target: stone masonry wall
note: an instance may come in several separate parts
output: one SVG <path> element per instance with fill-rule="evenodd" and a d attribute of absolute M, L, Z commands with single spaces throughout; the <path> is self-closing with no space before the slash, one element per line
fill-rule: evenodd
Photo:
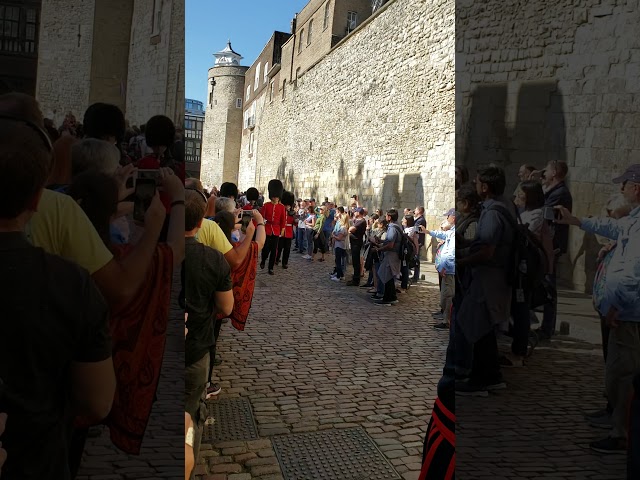
<path fill-rule="evenodd" d="M 430 225 L 440 224 L 442 212 L 453 206 L 454 146 L 454 3 L 446 0 L 397 0 L 388 3 L 379 15 L 364 24 L 298 80 L 297 88 L 289 83 L 284 102 L 280 96 L 272 103 L 266 103 L 255 134 L 257 165 L 253 186 L 265 190 L 269 179 L 278 177 L 299 196 L 329 197 L 345 204 L 349 195 L 358 193 L 367 207 L 400 208 L 425 204 Z M 254 166 L 241 164 L 240 171 L 253 170 Z"/>
<path fill-rule="evenodd" d="M 162 2 L 162 14 L 159 35 L 152 39 L 152 30 L 153 0 L 135 0 L 131 36 L 131 45 L 129 59 L 129 70 L 127 90 L 127 117 L 132 125 L 139 125 L 144 123 L 153 115 L 172 113 L 166 111 L 166 106 L 168 94 L 168 76 L 170 49 L 172 34 L 172 6 L 173 2 L 184 3 L 177 0 L 157 0 Z M 176 81 L 171 78 L 171 84 Z"/>
<path fill-rule="evenodd" d="M 182 126 L 184 122 L 185 92 L 185 50 L 184 46 L 185 32 L 185 4 L 184 0 L 172 1 L 171 28 L 171 36 L 169 44 L 169 56 L 167 80 L 167 90 L 165 102 L 165 114 L 171 118 L 177 126 Z"/>
<path fill-rule="evenodd" d="M 466 0 L 458 3 L 457 21 L 456 98 L 461 113 L 456 120 L 457 154 L 468 163 L 473 174 L 476 166 L 495 162 L 504 166 L 510 181 L 506 192 L 512 192 L 517 182 L 516 174 L 520 163 L 532 163 L 541 169 L 548 160 L 565 160 L 570 169 L 568 182 L 574 198 L 574 215 L 600 215 L 608 197 L 619 190 L 610 181 L 629 165 L 640 162 L 640 40 L 636 32 L 640 17 L 638 0 L 589 0 L 523 3 L 512 0 L 480 3 Z M 595 238 L 572 226 L 569 252 L 559 270 L 560 281 L 590 293 L 595 269 L 595 257 L 599 247 Z"/>
<path fill-rule="evenodd" d="M 79 2 L 72 0 L 42 0 L 36 95 L 44 116 L 54 120 L 57 126 L 61 124 L 66 113 L 70 110 L 80 122 L 88 105 L 90 87 L 94 17 L 94 1 Z"/>
<path fill-rule="evenodd" d="M 206 106 L 202 148 L 201 171 L 200 178 L 204 184 L 210 187 L 219 186 L 226 181 L 237 182 L 238 168 L 242 130 L 243 112 L 242 105 L 237 109 L 236 98 L 244 99 L 245 74 L 248 67 L 242 66 L 219 66 L 209 69 L 208 79 L 214 77 L 216 83 L 213 94 L 213 104 Z"/>

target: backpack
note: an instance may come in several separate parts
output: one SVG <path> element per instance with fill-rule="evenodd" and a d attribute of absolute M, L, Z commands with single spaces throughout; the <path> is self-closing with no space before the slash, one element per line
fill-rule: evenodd
<path fill-rule="evenodd" d="M 417 264 L 417 252 L 414 244 L 409 237 L 401 228 L 394 224 L 392 226 L 398 229 L 401 239 L 399 253 L 400 260 L 403 266 L 407 266 L 410 270 L 411 269 L 415 268 Z"/>
<path fill-rule="evenodd" d="M 529 229 L 527 224 L 523 224 L 519 214 L 517 214 L 517 222 L 506 208 L 500 205 L 492 205 L 487 209 L 496 211 L 508 222 L 514 231 L 514 239 L 511 251 L 510 265 L 507 269 L 507 283 L 516 290 L 522 290 L 530 299 L 539 287 L 545 283 L 546 266 L 548 262 L 544 247 L 538 238 Z"/>

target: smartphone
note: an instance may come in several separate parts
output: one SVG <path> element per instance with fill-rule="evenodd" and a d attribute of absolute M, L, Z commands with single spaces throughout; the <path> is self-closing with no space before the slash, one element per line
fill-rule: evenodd
<path fill-rule="evenodd" d="M 252 212 L 248 211 L 244 211 L 242 212 L 241 223 L 241 230 L 243 234 L 247 232 L 246 231 L 247 227 L 253 218 L 253 216 Z"/>
<path fill-rule="evenodd" d="M 137 178 L 138 180 L 143 179 L 143 180 L 147 179 L 151 179 L 155 181 L 157 185 L 158 184 L 160 180 L 160 170 L 158 169 L 139 169 L 137 172 Z"/>
<path fill-rule="evenodd" d="M 552 207 L 544 207 L 543 210 L 543 216 L 544 220 L 551 221 L 555 221 L 557 218 L 557 211 Z"/>
<path fill-rule="evenodd" d="M 135 221 L 144 222 L 145 214 L 150 205 L 152 200 L 155 195 L 157 186 L 156 184 L 156 180 L 147 178 L 141 178 L 139 177 L 136 182 L 134 197 L 134 208 L 133 217 Z"/>

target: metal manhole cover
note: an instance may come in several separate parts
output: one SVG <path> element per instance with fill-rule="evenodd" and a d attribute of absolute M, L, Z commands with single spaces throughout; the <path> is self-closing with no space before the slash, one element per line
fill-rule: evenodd
<path fill-rule="evenodd" d="M 285 480 L 402 480 L 399 475 L 386 459 L 374 443 L 361 427 L 356 428 L 324 430 L 319 432 L 285 435 L 272 437 L 272 442 L 284 476 Z"/>
<path fill-rule="evenodd" d="M 257 428 L 249 400 L 245 398 L 234 398 L 232 399 L 223 399 L 217 400 L 208 404 L 209 414 L 214 420 L 212 425 L 204 425 L 203 438 L 203 443 L 209 443 L 225 441 L 254 440 L 259 439 Z"/>

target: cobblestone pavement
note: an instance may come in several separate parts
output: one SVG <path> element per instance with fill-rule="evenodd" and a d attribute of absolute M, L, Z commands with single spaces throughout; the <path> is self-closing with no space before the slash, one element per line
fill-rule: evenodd
<path fill-rule="evenodd" d="M 584 414 L 604 407 L 604 363 L 600 346 L 565 337 L 556 337 L 553 341 L 540 344 L 524 368 L 503 369 L 508 388 L 484 398 L 456 397 L 457 428 L 456 479 L 516 480 L 551 479 L 573 480 L 582 479 L 620 480 L 626 478 L 626 457 L 602 455 L 591 451 L 588 446 L 591 441 L 606 437 L 609 431 L 590 427 L 584 419 Z M 505 351 L 509 350 L 510 343 L 504 341 L 500 347 Z"/>
<path fill-rule="evenodd" d="M 177 304 L 176 300 L 181 278 L 179 269 L 174 277 L 170 318 L 166 348 L 157 395 L 141 452 L 139 456 L 126 455 L 114 447 L 110 442 L 108 429 L 104 428 L 100 437 L 88 440 L 82 465 L 77 480 L 140 480 L 177 479 L 184 478 L 184 402 L 183 398 L 184 386 L 184 315 Z"/>
<path fill-rule="evenodd" d="M 218 351 L 224 362 L 214 370 L 223 389 L 220 398 L 248 397 L 252 405 L 261 440 L 245 442 L 223 442 L 203 446 L 200 464 L 196 467 L 199 480 L 275 480 L 283 478 L 270 439 L 273 435 L 362 426 L 405 480 L 417 480 L 421 463 L 422 445 L 444 359 L 447 334 L 427 327 L 425 314 L 434 310 L 438 303 L 437 286 L 426 283 L 413 287 L 408 295 L 399 295 L 400 304 L 390 307 L 374 307 L 364 289 L 351 287 L 331 281 L 328 276 L 333 267 L 333 256 L 328 256 L 326 262 L 309 263 L 293 252 L 288 271 L 277 266 L 273 277 L 260 270 L 250 317 L 245 332 L 236 332 L 230 324 L 223 324 Z"/>

